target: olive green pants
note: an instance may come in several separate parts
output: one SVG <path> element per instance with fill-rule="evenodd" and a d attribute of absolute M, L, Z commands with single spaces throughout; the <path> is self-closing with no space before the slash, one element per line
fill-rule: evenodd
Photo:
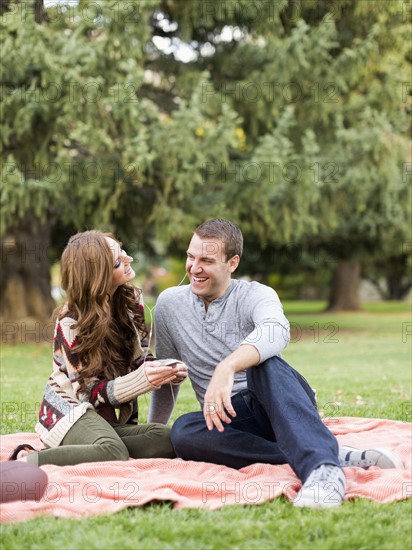
<path fill-rule="evenodd" d="M 27 455 L 27 461 L 40 466 L 47 464 L 52 464 L 62 466 L 90 462 L 95 462 L 117 460 L 126 460 L 130 458 L 172 458 L 176 456 L 170 440 L 170 429 L 166 426 L 159 424 L 128 425 L 112 424 L 103 419 L 94 409 L 88 409 L 84 415 L 79 419 L 67 433 L 59 447 L 45 449 L 38 452 L 32 452 Z"/>

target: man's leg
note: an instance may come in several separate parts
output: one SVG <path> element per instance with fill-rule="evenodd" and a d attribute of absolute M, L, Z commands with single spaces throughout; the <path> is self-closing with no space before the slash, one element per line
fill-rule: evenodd
<path fill-rule="evenodd" d="M 230 425 L 225 425 L 224 433 L 207 429 L 202 413 L 190 413 L 177 419 L 172 429 L 172 442 L 179 457 L 186 459 L 214 462 L 236 468 L 240 468 L 255 462 L 274 464 L 289 463 L 303 483 L 312 471 L 321 464 L 328 463 L 339 466 L 338 446 L 335 438 L 325 426 L 317 413 L 313 391 L 301 375 L 279 358 L 273 358 L 247 371 L 249 391 L 240 392 L 232 398 L 232 403 L 237 414 Z"/>
<path fill-rule="evenodd" d="M 252 391 L 254 397 L 266 412 L 276 436 L 279 446 L 288 458 L 289 462 L 299 477 L 306 480 L 317 456 L 320 464 L 325 463 L 343 467 L 355 467 L 368 468 L 372 466 L 387 469 L 404 467 L 401 459 L 388 449 L 381 448 L 373 449 L 357 449 L 341 446 L 335 456 L 335 446 L 337 442 L 335 438 L 324 424 L 317 411 L 314 393 L 305 378 L 279 357 L 274 357 L 255 368 L 247 370 L 248 386 Z M 304 467 L 305 461 L 309 464 Z"/>
<path fill-rule="evenodd" d="M 187 460 L 204 461 L 227 466 L 238 469 L 257 462 L 273 464 L 286 464 L 287 460 L 277 444 L 269 421 L 261 407 L 251 396 L 248 390 L 235 394 L 231 401 L 237 414 L 230 424 L 225 424 L 224 432 L 219 432 L 215 429 L 208 431 L 202 412 L 195 412 L 186 414 L 178 418 L 173 425 L 171 437 L 177 456 Z"/>
<path fill-rule="evenodd" d="M 338 446 L 336 439 L 323 422 L 317 411 L 313 392 L 305 379 L 282 359 L 274 356 L 256 367 L 247 370 L 248 387 L 266 413 L 281 451 L 299 478 L 304 482 L 315 468 L 323 464 L 330 464 L 339 467 Z"/>
<path fill-rule="evenodd" d="M 388 456 L 381 451 L 371 451 L 360 451 L 343 447 L 338 458 L 338 448 L 336 439 L 322 422 L 316 409 L 314 393 L 304 378 L 281 359 L 275 358 L 248 370 L 248 383 L 255 391 L 244 390 L 232 397 L 232 403 L 237 415 L 230 424 L 224 424 L 224 432 L 219 432 L 215 429 L 208 431 L 202 412 L 188 413 L 178 418 L 173 425 L 171 436 L 174 447 L 178 456 L 187 460 L 194 460 L 226 465 L 235 468 L 240 468 L 258 462 L 273 464 L 291 464 L 290 455 L 295 462 L 300 458 L 304 464 L 296 466 L 297 474 L 300 478 L 306 480 L 309 474 L 316 466 L 326 462 L 338 466 L 354 466 L 363 467 L 376 466 L 384 468 L 400 467 L 388 460 Z M 276 404 L 273 396 L 281 393 Z M 279 444 L 283 433 L 286 443 Z M 367 464 L 365 457 L 362 462 L 358 456 L 363 457 L 366 452 Z M 260 369 L 265 363 L 267 368 Z M 275 414 L 275 408 L 281 412 Z M 259 389 L 263 385 L 263 392 Z"/>
<path fill-rule="evenodd" d="M 324 424 L 317 411 L 314 393 L 305 379 L 281 358 L 274 357 L 247 371 L 248 388 L 265 411 L 277 440 L 280 449 L 287 458 L 287 461 L 302 482 L 302 486 L 294 502 L 295 506 L 304 507 L 327 508 L 339 506 L 343 501 L 346 489 L 346 479 L 339 462 L 337 440 Z"/>

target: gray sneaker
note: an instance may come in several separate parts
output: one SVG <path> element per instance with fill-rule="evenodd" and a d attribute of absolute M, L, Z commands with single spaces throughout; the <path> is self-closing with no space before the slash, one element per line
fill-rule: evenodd
<path fill-rule="evenodd" d="M 366 469 L 373 466 L 383 469 L 399 468 L 404 470 L 404 466 L 401 459 L 394 453 L 388 449 L 382 448 L 377 448 L 362 450 L 347 446 L 339 447 L 339 458 L 341 467 L 358 467 Z"/>
<path fill-rule="evenodd" d="M 294 506 L 298 507 L 321 508 L 329 508 L 338 507 L 342 502 L 344 498 L 346 487 L 346 478 L 341 468 L 330 464 L 324 464 L 313 470 L 293 501 Z"/>

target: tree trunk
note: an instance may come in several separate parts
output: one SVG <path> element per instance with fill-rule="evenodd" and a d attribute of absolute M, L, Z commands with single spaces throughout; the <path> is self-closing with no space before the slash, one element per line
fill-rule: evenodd
<path fill-rule="evenodd" d="M 406 294 L 404 290 L 404 286 L 403 286 L 401 281 L 397 277 L 391 276 L 387 276 L 386 279 L 387 290 L 385 298 L 387 300 L 402 300 Z"/>
<path fill-rule="evenodd" d="M 10 0 L 0 0 L 0 16 L 1 16 L 6 12 L 10 10 Z"/>
<path fill-rule="evenodd" d="M 27 215 L 16 228 L 10 229 L 0 241 L 2 262 L 2 270 L 0 276 L 0 316 L 6 321 L 17 322 L 24 318 L 33 318 L 39 321 L 46 321 L 50 316 L 55 304 L 51 294 L 51 284 L 49 255 L 50 247 L 50 234 L 51 224 L 49 220 L 44 223 L 34 223 Z"/>
<path fill-rule="evenodd" d="M 386 285 L 387 287 L 386 300 L 403 300 L 407 295 L 412 286 L 411 270 L 408 264 L 408 257 L 405 255 L 388 258 L 386 273 Z"/>
<path fill-rule="evenodd" d="M 386 257 L 378 261 L 372 262 L 369 268 L 369 273 L 366 274 L 366 278 L 373 284 L 378 291 L 383 300 L 403 300 L 407 297 L 408 293 L 412 288 L 412 274 L 408 256 L 404 254 L 400 255 Z"/>
<path fill-rule="evenodd" d="M 361 309 L 359 295 L 360 271 L 360 263 L 357 261 L 342 261 L 337 264 L 335 269 L 332 281 L 331 289 L 327 311 L 355 311 Z"/>

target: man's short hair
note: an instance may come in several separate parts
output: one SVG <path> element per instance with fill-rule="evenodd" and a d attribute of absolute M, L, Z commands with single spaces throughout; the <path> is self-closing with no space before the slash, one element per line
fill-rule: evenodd
<path fill-rule="evenodd" d="M 227 261 L 235 255 L 242 256 L 243 250 L 243 236 L 241 231 L 238 226 L 229 220 L 221 219 L 213 219 L 204 222 L 195 229 L 195 234 L 202 239 L 213 238 L 221 240 L 224 244 L 224 249 L 226 256 Z"/>

